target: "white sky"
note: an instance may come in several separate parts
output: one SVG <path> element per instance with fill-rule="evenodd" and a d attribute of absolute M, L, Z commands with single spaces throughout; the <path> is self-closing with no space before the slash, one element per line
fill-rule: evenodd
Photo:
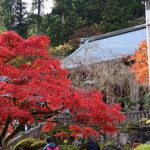
<path fill-rule="evenodd" d="M 44 12 L 45 14 L 50 13 L 53 6 L 53 0 L 45 0 L 44 7 Z M 24 0 L 22 1 L 27 3 L 27 10 L 30 11 L 31 9 L 32 0 Z"/>

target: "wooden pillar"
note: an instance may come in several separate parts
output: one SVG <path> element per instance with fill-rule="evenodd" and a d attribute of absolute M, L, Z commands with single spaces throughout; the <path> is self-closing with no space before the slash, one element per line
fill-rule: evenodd
<path fill-rule="evenodd" d="M 150 0 L 146 0 L 145 2 L 145 6 L 146 18 L 146 22 L 147 36 L 147 43 L 148 53 L 148 57 L 149 71 L 149 91 L 150 89 Z"/>

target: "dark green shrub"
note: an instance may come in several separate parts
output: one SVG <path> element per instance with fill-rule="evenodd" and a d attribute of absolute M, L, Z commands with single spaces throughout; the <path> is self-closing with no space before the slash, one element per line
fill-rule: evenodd
<path fill-rule="evenodd" d="M 22 140 L 15 145 L 13 149 L 14 150 L 30 150 L 30 145 L 34 143 L 34 142 L 37 140 L 32 138 L 28 138 L 23 140 Z"/>

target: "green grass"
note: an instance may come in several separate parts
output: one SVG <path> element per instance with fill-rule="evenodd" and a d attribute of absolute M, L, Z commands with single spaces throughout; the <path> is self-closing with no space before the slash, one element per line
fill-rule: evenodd
<path fill-rule="evenodd" d="M 133 149 L 135 150 L 150 150 L 150 144 L 142 144 L 137 147 Z"/>

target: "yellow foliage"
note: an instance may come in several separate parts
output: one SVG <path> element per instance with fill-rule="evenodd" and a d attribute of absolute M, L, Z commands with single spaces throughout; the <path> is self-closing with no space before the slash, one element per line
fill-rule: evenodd
<path fill-rule="evenodd" d="M 148 120 L 147 119 L 146 124 L 150 124 L 150 120 Z"/>
<path fill-rule="evenodd" d="M 53 55 L 64 56 L 69 55 L 73 50 L 73 48 L 70 44 L 66 43 L 65 44 L 53 47 L 50 47 L 48 51 L 49 51 L 49 53 Z"/>

